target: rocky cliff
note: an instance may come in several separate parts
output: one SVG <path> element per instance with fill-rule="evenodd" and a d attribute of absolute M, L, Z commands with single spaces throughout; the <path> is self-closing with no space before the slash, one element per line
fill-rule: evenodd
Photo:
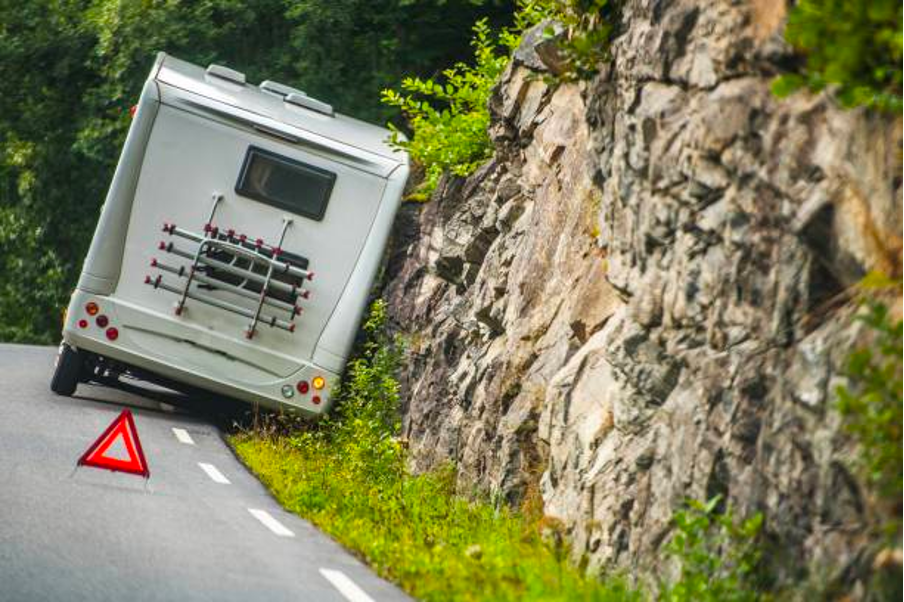
<path fill-rule="evenodd" d="M 404 384 L 404 428 L 417 470 L 452 458 L 460 466 L 462 483 L 499 494 L 514 503 L 538 486 L 547 513 L 565 524 L 576 556 L 589 558 L 591 568 L 649 569 L 669 531 L 669 518 L 684 499 L 723 495 L 742 514 L 762 510 L 783 578 L 848 578 L 867 557 L 868 496 L 848 466 L 852 443 L 842 434 L 832 394 L 848 351 L 863 337 L 846 290 L 873 269 L 900 275 L 901 229 L 901 119 L 838 108 L 828 96 L 802 94 L 780 101 L 769 93 L 771 79 L 793 58 L 781 35 L 783 2 L 711 2 L 634 0 L 625 2 L 611 60 L 593 82 L 549 86 L 541 75 L 556 63 L 537 35 L 529 35 L 491 100 L 495 157 L 467 180 L 446 179 L 429 203 L 404 208 L 387 274 L 391 317 L 409 339 Z"/>

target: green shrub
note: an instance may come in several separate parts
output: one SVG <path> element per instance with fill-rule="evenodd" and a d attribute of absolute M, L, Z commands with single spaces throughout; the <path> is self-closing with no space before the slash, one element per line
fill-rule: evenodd
<path fill-rule="evenodd" d="M 442 78 L 407 77 L 402 81 L 401 92 L 390 89 L 383 90 L 381 100 L 384 104 L 401 110 L 412 132 L 410 141 L 391 123 L 393 145 L 408 151 L 412 159 L 425 169 L 425 179 L 408 199 L 424 201 L 429 198 L 444 173 L 467 177 L 492 156 L 493 148 L 488 133 L 490 118 L 488 103 L 492 88 L 511 60 L 511 54 L 521 41 L 523 32 L 544 20 L 555 20 L 564 26 L 562 36 L 556 36 L 552 25 L 544 33 L 556 39 L 564 62 L 564 70 L 554 81 L 571 81 L 588 78 L 597 72 L 600 63 L 608 58 L 614 12 L 612 0 L 520 0 L 513 26 L 494 33 L 483 18 L 473 26 L 472 46 L 475 54 L 471 65 L 460 62 L 442 72 Z"/>
<path fill-rule="evenodd" d="M 902 496 L 902 445 L 902 380 L 902 320 L 893 320 L 886 305 L 874 300 L 867 302 L 866 311 L 857 317 L 870 327 L 875 336 L 874 345 L 857 349 L 850 354 L 845 371 L 850 380 L 850 385 L 837 387 L 838 406 L 845 419 L 845 428 L 858 442 L 861 450 L 858 463 L 867 481 L 882 498 L 899 506 L 894 512 L 896 518 L 888 527 L 890 535 L 896 536 L 900 529 L 900 504 Z"/>
<path fill-rule="evenodd" d="M 902 5 L 900 0 L 801 0 L 790 12 L 785 31 L 786 40 L 806 57 L 802 72 L 783 75 L 773 83 L 773 93 L 783 97 L 803 87 L 815 92 L 834 85 L 837 97 L 845 108 L 862 105 L 892 112 L 902 111 Z"/>
<path fill-rule="evenodd" d="M 411 77 L 404 79 L 401 85 L 404 95 L 388 88 L 382 92 L 382 103 L 402 109 L 414 134 L 409 141 L 391 124 L 393 144 L 408 151 L 412 159 L 425 168 L 425 179 L 411 198 L 425 201 L 434 190 L 442 173 L 447 172 L 461 176 L 467 176 L 492 155 L 492 145 L 487 131 L 490 124 L 488 104 L 491 88 L 509 63 L 508 47 L 503 44 L 512 41 L 510 37 L 495 38 L 485 20 L 480 20 L 473 27 L 474 65 L 460 63 L 442 72 L 444 81 Z"/>
<path fill-rule="evenodd" d="M 758 538 L 763 520 L 762 514 L 758 513 L 745 520 L 736 521 L 730 509 L 723 513 L 718 512 L 721 497 L 717 496 L 705 503 L 695 500 L 688 500 L 686 509 L 675 513 L 673 520 L 675 531 L 666 546 L 666 552 L 680 563 L 680 574 L 677 580 L 662 587 L 661 599 L 670 602 L 750 602 L 763 599 L 758 582 L 761 553 Z"/>

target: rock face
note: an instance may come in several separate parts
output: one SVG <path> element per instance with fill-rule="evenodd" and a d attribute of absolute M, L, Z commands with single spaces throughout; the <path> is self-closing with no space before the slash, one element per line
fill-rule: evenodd
<path fill-rule="evenodd" d="M 901 275 L 901 119 L 837 108 L 826 95 L 775 99 L 769 90 L 771 80 L 790 57 L 781 37 L 783 2 L 689 2 L 626 1 L 612 58 L 594 82 L 549 87 L 537 75 L 548 55 L 522 46 L 491 100 L 495 157 L 467 180 L 445 180 L 430 203 L 405 206 L 387 275 L 391 316 L 410 341 L 404 375 L 404 425 L 415 469 L 424 470 L 450 458 L 459 464 L 462 484 L 491 491 L 514 504 L 538 486 L 547 512 L 565 524 L 576 556 L 588 558 L 591 568 L 613 567 L 644 571 L 653 568 L 673 512 L 687 498 L 707 499 L 722 493 L 740 515 L 762 510 L 781 578 L 847 579 L 864 560 L 869 512 L 867 494 L 850 469 L 851 442 L 842 434 L 832 395 L 848 352 L 865 335 L 854 321 L 847 289 L 872 270 Z"/>

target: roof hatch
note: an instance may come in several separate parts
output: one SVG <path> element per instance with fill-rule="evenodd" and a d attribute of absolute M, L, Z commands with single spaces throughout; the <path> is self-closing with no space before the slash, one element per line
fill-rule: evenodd
<path fill-rule="evenodd" d="M 292 93 L 285 96 L 285 102 L 289 104 L 306 108 L 331 117 L 334 115 L 333 107 L 329 104 L 309 97 L 303 94 Z"/>
<path fill-rule="evenodd" d="M 293 94 L 305 95 L 306 94 L 302 91 L 293 87 L 270 80 L 265 80 L 259 84 L 259 88 L 264 91 L 283 97 Z"/>
<path fill-rule="evenodd" d="M 234 70 L 224 66 L 214 64 L 210 64 L 205 71 L 207 75 L 226 80 L 241 85 L 245 85 L 246 81 L 246 78 L 244 73 Z"/>

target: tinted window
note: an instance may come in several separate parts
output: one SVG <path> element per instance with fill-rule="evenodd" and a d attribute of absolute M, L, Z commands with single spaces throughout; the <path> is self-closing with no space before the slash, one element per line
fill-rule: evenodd
<path fill-rule="evenodd" d="M 236 192 L 244 196 L 317 220 L 321 220 L 325 212 L 331 191 L 336 178 L 334 173 L 284 157 L 256 147 L 251 147 L 248 151 L 236 187 Z"/>

